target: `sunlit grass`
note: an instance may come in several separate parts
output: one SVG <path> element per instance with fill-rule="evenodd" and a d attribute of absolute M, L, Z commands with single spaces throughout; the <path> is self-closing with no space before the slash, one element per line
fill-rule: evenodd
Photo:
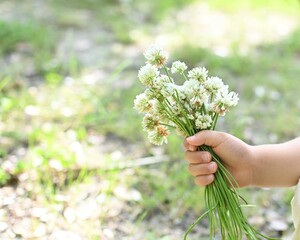
<path fill-rule="evenodd" d="M 210 0 L 206 2 L 211 6 L 217 9 L 220 9 L 228 11 L 252 10 L 267 10 L 265 9 L 281 12 L 291 12 L 295 13 L 299 11 L 300 5 L 299 1 L 297 0 L 285 0 L 287 1 L 280 0 L 276 1 L 270 0 L 242 0 L 244 1 L 234 0 L 225 1 L 219 0 Z"/>
<path fill-rule="evenodd" d="M 141 60 L 135 57 L 139 49 L 131 33 L 139 27 L 143 28 L 148 40 L 154 37 L 155 30 L 170 14 L 198 1 L 159 1 L 155 2 L 133 1 L 108 1 L 67 1 L 63 4 L 59 1 L 51 1 L 55 14 L 52 24 L 46 26 L 43 21 L 0 21 L 0 55 L 3 61 L 15 54 L 20 55 L 22 64 L 17 66 L 7 63 L 0 73 L 0 163 L 7 161 L 9 156 L 16 156 L 19 149 L 25 152 L 10 171 L 3 168 L 0 172 L 0 185 L 9 184 L 9 179 L 28 172 L 34 191 L 27 195 L 44 197 L 46 202 L 55 204 L 58 195 L 85 182 L 98 181 L 100 194 L 106 199 L 104 204 L 109 205 L 109 198 L 115 196 L 114 189 L 122 184 L 129 189 L 135 189 L 141 193 L 141 200 L 128 203 L 142 209 L 135 221 L 141 223 L 150 219 L 158 211 L 176 218 L 185 217 L 186 211 L 192 211 L 199 215 L 203 209 L 203 192 L 194 183 L 187 171 L 181 137 L 173 137 L 165 148 L 155 148 L 147 143 L 145 134 L 140 125 L 141 119 L 133 109 L 133 99 L 141 89 L 135 81 Z M 181 45 L 176 47 L 175 58 L 185 61 L 189 66 L 204 65 L 211 70 L 210 74 L 220 76 L 239 93 L 241 101 L 240 107 L 229 114 L 227 122 L 221 122 L 219 129 L 230 132 L 252 144 L 282 141 L 296 136 L 299 128 L 299 111 L 300 101 L 293 96 L 298 96 L 300 39 L 299 30 L 279 40 L 253 48 L 249 54 L 241 54 L 232 47 L 230 54 L 221 56 L 206 48 L 200 48 L 198 42 L 192 44 L 188 39 Z M 83 70 L 80 53 L 68 49 L 63 57 L 59 56 L 56 48 L 60 42 L 56 40 L 69 28 L 85 31 L 90 23 L 85 17 L 96 20 L 95 26 L 103 25 L 108 34 L 114 34 L 113 43 L 128 44 L 136 53 L 126 58 L 121 51 L 113 57 L 113 64 L 109 58 L 101 59 L 102 63 Z M 207 2 L 212 8 L 229 11 L 266 8 L 286 13 L 297 11 L 297 1 L 224 1 L 212 0 Z M 127 161 L 142 161 L 143 157 L 153 157 L 166 154 L 171 157 L 169 161 L 154 164 L 125 167 L 120 163 Z M 167 239 L 154 230 L 146 233 L 146 239 Z M 89 74 L 97 70 L 103 74 L 97 79 L 89 79 Z M 29 61 L 34 70 L 29 74 L 24 74 L 24 67 Z M 112 40 L 101 32 L 98 44 Z M 262 202 L 268 202 L 268 193 L 259 193 Z M 75 22 L 73 10 L 81 16 Z M 118 159 L 114 159 L 114 151 L 122 156 Z M 77 37 L 72 35 L 68 40 L 70 44 Z M 89 169 L 90 162 L 100 164 Z M 105 223 L 105 212 L 100 220 Z M 288 204 L 290 195 L 284 201 Z M 66 16 L 63 11 L 69 11 Z M 102 156 L 99 151 L 105 152 Z"/>

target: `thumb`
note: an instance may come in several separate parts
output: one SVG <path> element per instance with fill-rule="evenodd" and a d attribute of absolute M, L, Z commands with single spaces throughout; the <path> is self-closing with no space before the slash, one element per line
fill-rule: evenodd
<path fill-rule="evenodd" d="M 227 138 L 228 137 L 226 133 L 222 132 L 215 131 L 209 130 L 204 130 L 192 136 L 187 138 L 186 141 L 190 144 L 194 146 L 199 146 L 204 145 L 209 146 L 213 148 L 217 147 L 219 145 L 224 142 Z"/>

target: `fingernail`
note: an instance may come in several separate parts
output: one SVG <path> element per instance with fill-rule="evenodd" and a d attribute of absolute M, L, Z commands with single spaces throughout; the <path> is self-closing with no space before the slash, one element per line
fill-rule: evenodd
<path fill-rule="evenodd" d="M 214 171 L 216 166 L 214 162 L 211 162 L 208 167 L 210 171 Z"/>
<path fill-rule="evenodd" d="M 194 141 L 195 140 L 195 136 L 191 136 L 185 139 L 189 142 L 190 141 Z"/>
<path fill-rule="evenodd" d="M 197 149 L 197 147 L 193 146 L 190 145 L 189 147 L 189 151 L 196 151 Z"/>

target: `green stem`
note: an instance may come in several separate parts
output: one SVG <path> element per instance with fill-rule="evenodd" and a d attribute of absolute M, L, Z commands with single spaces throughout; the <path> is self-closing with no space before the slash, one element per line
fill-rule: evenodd
<path fill-rule="evenodd" d="M 159 122 L 159 126 L 160 125 L 166 126 L 172 128 L 177 128 L 175 126 L 168 124 Z"/>
<path fill-rule="evenodd" d="M 186 81 L 188 81 L 188 79 L 184 73 L 184 71 L 181 75 L 183 76 Z"/>
<path fill-rule="evenodd" d="M 215 130 L 217 122 L 219 115 L 218 116 L 217 112 L 213 118 L 213 121 L 212 130 Z"/>
<path fill-rule="evenodd" d="M 184 238 L 184 240 L 186 240 L 188 235 L 197 224 L 211 211 L 214 209 L 210 209 L 212 210 L 208 210 L 199 217 L 198 218 L 195 222 L 191 225 L 190 226 L 185 233 Z"/>
<path fill-rule="evenodd" d="M 188 124 L 190 129 L 195 129 L 189 118 L 187 116 L 187 112 L 182 103 L 180 100 L 179 95 L 176 89 L 175 91 L 175 97 L 173 96 L 175 100 L 179 105 L 181 109 L 181 111 L 185 119 L 187 124 Z M 166 66 L 164 65 L 163 67 L 171 83 L 173 83 L 172 79 L 168 70 Z"/>
<path fill-rule="evenodd" d="M 163 67 L 171 83 L 173 83 L 172 79 L 166 66 L 164 65 Z"/>
<path fill-rule="evenodd" d="M 218 170 L 215 174 L 215 181 L 209 185 L 205 187 L 205 201 L 208 209 L 205 215 L 209 214 L 210 226 L 210 239 L 213 239 L 215 229 L 219 228 L 223 240 L 242 240 L 244 235 L 249 240 L 259 240 L 263 239 L 272 240 L 279 240 L 276 238 L 270 238 L 260 233 L 254 228 L 248 222 L 242 211 L 242 206 L 240 201 L 246 202 L 238 193 L 235 187 L 239 185 L 230 173 L 223 165 L 220 159 L 213 151 L 211 147 L 209 147 L 204 145 L 199 147 L 199 150 L 210 152 L 214 160 L 218 165 Z M 186 239 L 188 234 L 204 216 L 202 214 L 190 227 L 186 233 L 184 239 Z"/>

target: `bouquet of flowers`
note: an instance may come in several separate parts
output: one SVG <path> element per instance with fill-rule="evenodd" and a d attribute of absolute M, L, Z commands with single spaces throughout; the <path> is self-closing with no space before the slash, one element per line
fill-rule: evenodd
<path fill-rule="evenodd" d="M 160 145 L 167 142 L 167 138 L 170 133 L 170 129 L 175 129 L 178 135 L 185 137 L 191 136 L 202 130 L 214 130 L 216 126 L 219 116 L 224 116 L 233 107 L 237 105 L 239 99 L 237 93 L 230 91 L 228 85 L 225 85 L 220 77 L 208 76 L 208 71 L 203 67 L 197 67 L 188 71 L 185 63 L 180 61 L 173 62 L 171 68 L 166 67 L 168 55 L 161 47 L 153 45 L 144 54 L 147 61 L 145 66 L 141 67 L 138 73 L 138 77 L 140 81 L 146 88 L 144 92 L 136 96 L 134 103 L 135 109 L 140 113 L 144 114 L 142 125 L 144 130 L 148 132 L 148 138 L 152 144 Z M 199 150 L 208 151 L 212 154 L 214 160 L 218 165 L 218 170 L 215 175 L 215 181 L 205 188 L 205 203 L 208 210 L 194 222 L 185 233 L 184 239 L 187 239 L 188 234 L 194 227 L 204 216 L 208 215 L 210 223 L 210 239 L 214 238 L 218 228 L 223 240 L 240 240 L 244 237 L 250 240 L 268 239 L 270 240 L 276 238 L 270 238 L 262 234 L 249 224 L 242 211 L 242 207 L 248 204 L 237 192 L 236 189 L 237 184 L 231 175 L 223 165 L 221 160 L 213 151 L 209 146 L 199 146 Z M 184 81 L 183 85 L 177 85 L 170 74 L 179 74 L 183 77 Z M 159 71 L 164 69 L 164 75 Z"/>

